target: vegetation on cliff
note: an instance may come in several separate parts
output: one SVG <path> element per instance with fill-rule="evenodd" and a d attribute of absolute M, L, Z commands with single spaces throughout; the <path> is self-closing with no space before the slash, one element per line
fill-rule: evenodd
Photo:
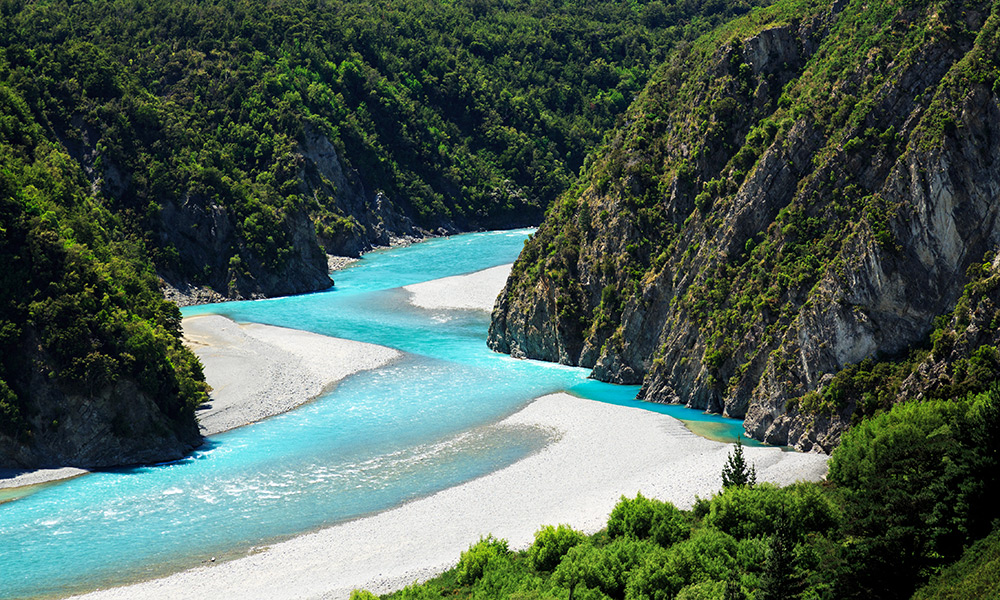
<path fill-rule="evenodd" d="M 533 545 L 523 552 L 510 552 L 505 541 L 487 537 L 462 554 L 457 567 L 437 578 L 387 596 L 398 599 L 468 598 L 687 599 L 905 599 L 930 580 L 917 598 L 986 596 L 948 596 L 948 584 L 964 592 L 996 590 L 996 531 L 992 532 L 998 479 L 997 444 L 1000 440 L 1000 393 L 995 390 L 956 401 L 934 401 L 901 405 L 849 432 L 831 458 L 829 481 L 776 488 L 770 484 L 728 486 L 711 498 L 697 501 L 692 511 L 681 511 L 670 504 L 642 497 L 623 498 L 611 514 L 605 530 L 589 538 L 565 526 L 541 528 Z"/>
<path fill-rule="evenodd" d="M 995 2 L 864 2 L 787 0 L 754 11 L 673 52 L 653 78 L 574 190 L 553 203 L 543 224 L 518 261 L 492 321 L 491 347 L 515 354 L 593 367 L 595 376 L 614 382 L 643 383 L 643 398 L 681 403 L 746 418 L 747 432 L 761 440 L 830 452 L 853 419 L 887 409 L 897 398 L 874 376 L 868 377 L 876 394 L 842 393 L 847 374 L 831 381 L 844 368 L 871 375 L 885 357 L 905 356 L 915 345 L 947 343 L 956 333 L 928 342 L 936 318 L 957 308 L 968 270 L 1000 245 L 1000 222 L 993 207 L 1000 174 L 994 163 L 1000 132 L 998 33 L 1000 10 Z M 955 378 L 976 371 L 969 381 L 931 394 L 928 398 L 978 389 L 993 379 L 990 349 L 973 345 L 950 359 Z M 925 394 L 914 379 L 910 397 Z"/>
<path fill-rule="evenodd" d="M 790 407 L 814 414 L 833 413 L 853 406 L 852 423 L 859 423 L 864 418 L 890 409 L 895 403 L 906 401 L 959 398 L 988 389 L 1000 376 L 1000 263 L 996 259 L 970 265 L 966 273 L 967 281 L 953 311 L 935 319 L 934 327 L 926 339 L 897 356 L 872 357 L 850 365 L 833 375 L 821 389 L 789 401 Z"/>
<path fill-rule="evenodd" d="M 98 466 L 180 455 L 201 442 L 193 411 L 204 398 L 206 388 L 198 359 L 180 343 L 180 313 L 175 305 L 164 300 L 142 241 L 123 235 L 122 223 L 92 193 L 81 168 L 60 148 L 47 141 L 21 98 L 8 88 L 0 86 L 0 262 L 0 438 L 0 466 L 68 464 Z M 93 445 L 90 438 L 113 432 L 106 444 Z"/>
<path fill-rule="evenodd" d="M 587 153 L 599 142 L 673 44 L 747 10 L 757 2 L 566 3 L 534 0 L 496 5 L 480 2 L 353 1 L 205 2 L 175 0 L 71 3 L 55 0 L 5 2 L 0 27 L 0 79 L 18 93 L 43 130 L 81 165 L 114 212 L 123 214 L 146 240 L 158 272 L 177 284 L 209 285 L 226 297 L 281 294 L 318 289 L 326 285 L 324 253 L 352 253 L 421 228 L 459 229 L 537 224 L 546 205 L 572 182 Z"/>

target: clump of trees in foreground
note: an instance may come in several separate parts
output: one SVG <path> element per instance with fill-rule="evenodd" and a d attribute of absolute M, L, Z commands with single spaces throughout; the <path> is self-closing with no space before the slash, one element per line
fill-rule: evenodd
<path fill-rule="evenodd" d="M 831 458 L 827 481 L 779 486 L 749 481 L 750 465 L 742 464 L 744 483 L 728 485 L 710 499 L 698 499 L 691 511 L 681 511 L 671 504 L 641 496 L 620 500 L 603 531 L 589 537 L 564 525 L 542 527 L 527 551 L 511 552 L 505 540 L 486 537 L 462 553 L 458 566 L 438 577 L 387 596 L 399 600 L 451 598 L 730 600 L 885 598 L 955 598 L 996 597 L 1000 589 L 1000 534 L 995 526 L 1000 426 L 1000 387 L 956 401 L 935 401 L 902 404 L 851 429 Z M 358 590 L 351 599 L 374 597 Z"/>

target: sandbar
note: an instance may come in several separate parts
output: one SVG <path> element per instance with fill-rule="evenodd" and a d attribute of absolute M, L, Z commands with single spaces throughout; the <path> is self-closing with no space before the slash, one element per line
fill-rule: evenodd
<path fill-rule="evenodd" d="M 184 341 L 202 361 L 207 382 L 212 388 L 209 401 L 197 413 L 203 435 L 209 436 L 288 411 L 318 396 L 349 375 L 383 366 L 402 356 L 399 351 L 381 346 L 326 336 L 309 332 L 259 324 L 240 324 L 220 315 L 202 315 L 182 319 Z M 0 469 L 0 489 L 30 486 L 74 477 L 87 473 L 85 469 L 67 467 L 61 468 L 26 470 Z"/>
<path fill-rule="evenodd" d="M 442 278 L 421 283 L 404 286 L 403 290 L 409 293 L 409 303 L 421 308 L 439 310 L 477 310 L 491 312 L 499 293 L 503 288 L 511 272 L 512 264 L 506 264 L 468 274 Z"/>
<path fill-rule="evenodd" d="M 220 315 L 202 315 L 183 319 L 184 340 L 203 363 L 206 380 L 212 388 L 209 402 L 198 413 L 203 435 L 212 435 L 288 411 L 318 396 L 349 375 L 383 366 L 402 356 L 399 351 L 377 345 L 331 337 L 304 331 L 253 323 L 240 324 Z"/>
<path fill-rule="evenodd" d="M 721 470 L 733 446 L 700 438 L 671 417 L 636 408 L 615 406 L 560 393 L 542 397 L 497 425 L 540 427 L 552 433 L 554 441 L 538 452 L 496 472 L 387 511 L 293 538 L 242 558 L 181 572 L 158 580 L 91 593 L 83 598 L 170 598 L 200 600 L 219 597 L 255 599 L 346 598 L 354 587 L 382 594 L 431 577 L 455 565 L 461 552 L 487 533 L 507 539 L 513 549 L 527 548 L 540 525 L 565 523 L 591 534 L 603 527 L 612 508 L 622 495 L 633 496 L 638 492 L 690 509 L 696 496 L 707 497 L 721 489 Z M 758 480 L 784 484 L 800 480 L 820 480 L 826 473 L 828 456 L 791 452 L 771 447 L 745 447 L 745 455 L 757 468 Z"/>
<path fill-rule="evenodd" d="M 74 467 L 63 467 L 59 468 L 21 470 L 13 469 L 0 469 L 0 489 L 30 486 L 71 478 L 88 473 L 88 470 Z"/>
<path fill-rule="evenodd" d="M 257 324 L 238 324 L 220 315 L 203 315 L 183 318 L 184 340 L 202 361 L 208 383 L 212 386 L 211 401 L 198 413 L 203 435 L 213 435 L 287 411 L 319 395 L 346 376 L 386 364 L 400 355 L 397 351 L 375 345 L 329 337 L 302 331 Z M 467 274 L 444 278 L 404 287 L 412 304 L 425 309 L 491 311 L 497 296 L 508 278 L 512 263 Z M 28 486 L 74 477 L 89 472 L 83 469 L 67 468 L 25 470 L 0 469 L 0 489 Z M 330 271 L 340 269 L 357 260 L 349 257 L 328 256 Z M 196 302 L 186 301 L 181 306 Z"/>

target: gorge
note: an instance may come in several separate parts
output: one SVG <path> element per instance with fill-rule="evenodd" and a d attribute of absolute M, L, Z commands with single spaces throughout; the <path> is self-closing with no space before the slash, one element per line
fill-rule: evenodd
<path fill-rule="evenodd" d="M 217 0 L 1 0 L 0 10 L 0 473 L 68 466 L 95 472 L 57 484 L 0 491 L 0 598 L 91 593 L 94 598 L 349 595 L 356 584 L 383 593 L 442 574 L 395 597 L 742 598 L 945 598 L 953 583 L 964 597 L 997 597 L 995 499 L 1000 482 L 1000 0 L 633 0 L 453 0 Z M 719 475 L 734 436 L 742 433 L 762 481 L 720 488 Z M 268 379 L 287 382 L 285 398 L 242 412 L 223 396 Z M 241 346 L 225 379 L 206 372 L 213 344 Z M 508 268 L 506 283 L 460 305 L 441 279 L 496 286 Z M 353 369 L 349 347 L 318 335 L 365 342 L 379 359 Z M 305 348 L 322 352 L 340 375 L 318 374 Z M 197 337 L 191 318 L 230 335 Z M 379 552 L 394 556 L 381 580 Z M 635 511 L 648 526 L 621 525 Z M 330 277 L 331 265 L 363 257 Z"/>

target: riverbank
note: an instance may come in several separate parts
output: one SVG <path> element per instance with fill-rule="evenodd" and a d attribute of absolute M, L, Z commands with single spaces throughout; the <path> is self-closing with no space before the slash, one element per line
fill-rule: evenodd
<path fill-rule="evenodd" d="M 89 473 L 89 470 L 72 467 L 64 467 L 62 468 L 25 470 L 7 469 L 0 469 L 0 489 L 7 489 L 31 486 L 67 479 Z"/>
<path fill-rule="evenodd" d="M 203 436 L 209 436 L 285 412 L 313 399 L 352 374 L 386 365 L 402 355 L 399 351 L 376 345 L 330 337 L 303 331 L 258 324 L 238 324 L 220 315 L 203 315 L 182 319 L 184 340 L 202 362 L 207 381 L 212 388 L 209 401 L 197 413 Z M 86 469 L 66 468 L 24 470 L 0 469 L 0 490 L 48 483 L 89 473 Z"/>
<path fill-rule="evenodd" d="M 382 594 L 433 576 L 456 564 L 461 551 L 487 533 L 508 539 L 512 548 L 526 548 L 541 525 L 564 523 L 589 533 L 601 529 L 620 496 L 641 493 L 690 509 L 696 496 L 707 497 L 721 488 L 721 469 L 733 446 L 700 438 L 671 417 L 639 409 L 612 405 L 556 393 L 539 399 L 495 426 L 500 427 L 538 427 L 552 432 L 556 440 L 539 452 L 494 473 L 388 511 L 297 537 L 235 560 L 182 572 L 158 580 L 88 594 L 82 598 L 186 598 L 197 600 L 214 597 L 267 598 L 347 598 L 352 588 L 364 588 Z M 744 454 L 756 466 L 759 480 L 783 484 L 824 477 L 827 456 L 789 452 L 774 447 L 747 448 Z"/>
<path fill-rule="evenodd" d="M 381 366 L 400 356 L 399 352 L 384 347 L 294 330 L 257 324 L 240 325 L 219 315 L 203 315 L 182 319 L 185 342 L 202 361 L 207 380 L 213 389 L 210 402 L 198 412 L 203 435 L 213 435 L 290 410 L 316 397 L 349 375 Z M 411 303 L 422 308 L 439 310 L 460 309 L 490 311 L 509 274 L 512 263 L 469 274 L 439 279 L 405 287 Z M 23 470 L 0 469 L 0 490 L 47 483 L 87 474 L 87 469 L 67 468 Z M 331 270 L 342 268 L 358 259 L 344 257 L 329 257 Z M 223 301 L 222 296 L 200 298 L 201 303 Z"/>
<path fill-rule="evenodd" d="M 238 324 L 225 317 L 214 314 L 183 318 L 183 339 L 202 362 L 207 381 L 212 388 L 209 401 L 198 413 L 203 435 L 212 435 L 288 411 L 318 396 L 349 375 L 383 366 L 402 355 L 396 350 L 376 345 L 330 337 L 303 331 L 258 324 Z"/>
<path fill-rule="evenodd" d="M 402 287 L 409 295 L 409 303 L 420 308 L 436 310 L 478 310 L 491 312 L 498 296 L 510 274 L 513 264 L 506 264 L 468 274 L 443 278 Z"/>

